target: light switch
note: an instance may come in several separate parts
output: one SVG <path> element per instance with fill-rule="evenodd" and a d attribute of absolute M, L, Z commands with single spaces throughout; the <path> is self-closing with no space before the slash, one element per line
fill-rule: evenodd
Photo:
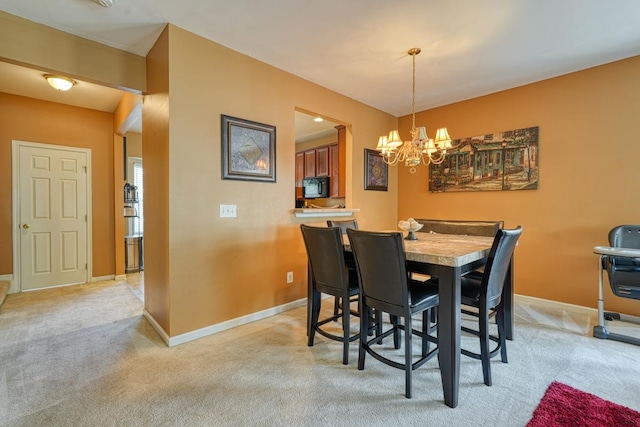
<path fill-rule="evenodd" d="M 220 207 L 220 218 L 237 218 L 236 205 L 231 205 L 221 204 Z"/>

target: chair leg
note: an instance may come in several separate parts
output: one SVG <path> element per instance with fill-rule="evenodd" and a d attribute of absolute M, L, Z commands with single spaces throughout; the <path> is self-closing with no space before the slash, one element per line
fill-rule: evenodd
<path fill-rule="evenodd" d="M 497 310 L 496 319 L 498 327 L 498 336 L 500 348 L 501 360 L 504 363 L 508 363 L 507 355 L 506 342 L 506 323 L 504 306 L 503 306 L 502 301 L 499 306 L 495 309 Z"/>
<path fill-rule="evenodd" d="M 405 382 L 405 395 L 408 399 L 412 397 L 411 393 L 412 385 L 412 344 L 411 321 L 411 317 L 407 317 L 409 318 L 405 318 Z"/>
<path fill-rule="evenodd" d="M 430 313 L 431 309 L 422 312 L 422 331 L 427 334 L 431 333 L 430 332 L 430 318 L 431 314 Z M 423 337 L 422 340 L 422 357 L 424 357 L 428 354 L 429 350 L 429 346 L 430 342 L 427 338 Z"/>
<path fill-rule="evenodd" d="M 350 320 L 351 312 L 348 306 L 346 311 L 343 305 L 342 315 L 343 337 L 343 364 L 347 365 L 349 356 L 349 348 L 350 326 Z M 349 299 L 347 296 L 347 302 Z"/>
<path fill-rule="evenodd" d="M 489 346 L 490 341 L 489 338 L 489 321 L 487 307 L 481 307 L 479 315 L 479 330 L 480 346 L 482 367 L 483 371 L 484 383 L 488 386 L 492 385 L 490 365 Z"/>
<path fill-rule="evenodd" d="M 431 314 L 430 319 L 431 323 L 436 324 L 437 322 L 438 307 L 437 306 L 431 309 L 430 308 Z"/>
<path fill-rule="evenodd" d="M 308 337 L 308 346 L 313 346 L 315 334 L 317 326 L 319 316 L 321 300 L 321 293 L 315 290 L 312 290 L 311 300 L 310 302 L 311 306 L 309 311 L 311 316 L 309 324 Z"/>
<path fill-rule="evenodd" d="M 381 336 L 382 334 L 382 312 L 379 310 L 374 310 L 375 328 L 375 332 L 377 336 Z M 378 344 L 382 344 L 382 339 L 380 339 L 375 343 Z"/>
<path fill-rule="evenodd" d="M 339 311 L 340 301 L 340 297 L 335 297 L 334 302 L 334 316 L 337 316 Z M 337 322 L 337 319 L 336 320 Z"/>
<path fill-rule="evenodd" d="M 400 339 L 401 337 L 400 333 L 400 329 L 398 326 L 399 320 L 397 316 L 390 315 L 390 318 L 394 331 L 393 335 L 394 339 L 394 348 L 397 349 L 401 348 Z"/>
<path fill-rule="evenodd" d="M 358 357 L 358 370 L 363 370 L 365 365 L 366 346 L 366 342 L 368 338 L 366 331 L 368 331 L 370 327 L 370 321 L 369 316 L 365 315 L 361 315 L 360 318 L 359 350 Z M 361 298 L 361 308 L 360 313 L 366 313 L 370 311 L 370 308 L 363 304 Z"/>

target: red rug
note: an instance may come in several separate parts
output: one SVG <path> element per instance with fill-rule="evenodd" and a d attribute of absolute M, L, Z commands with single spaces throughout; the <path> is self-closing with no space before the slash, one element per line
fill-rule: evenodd
<path fill-rule="evenodd" d="M 640 427 L 640 412 L 631 409 L 602 399 L 592 394 L 581 391 L 564 384 L 554 381 L 548 388 L 526 427 L 573 426 L 605 427 L 618 426 Z"/>

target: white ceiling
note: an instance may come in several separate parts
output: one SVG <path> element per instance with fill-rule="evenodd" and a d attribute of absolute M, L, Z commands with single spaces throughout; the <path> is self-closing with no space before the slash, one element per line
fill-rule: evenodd
<path fill-rule="evenodd" d="M 122 91 L 103 86 L 81 81 L 77 81 L 71 90 L 64 92 L 53 89 L 44 78 L 45 71 L 27 68 L 0 61 L 0 92 L 8 93 L 28 97 L 107 112 L 113 112 L 122 98 Z"/>
<path fill-rule="evenodd" d="M 295 142 L 300 143 L 320 138 L 331 135 L 335 135 L 337 139 L 338 132 L 335 127 L 339 124 L 324 119 L 321 123 L 314 120 L 317 116 L 310 115 L 296 111 L 295 114 Z"/>
<path fill-rule="evenodd" d="M 50 0 L 44 1 L 0 0 L 0 10 L 111 46 L 145 56 L 167 22 L 394 115 L 399 116 L 411 113 L 411 57 L 405 52 L 412 47 L 421 47 L 423 52 L 417 56 L 416 111 L 460 101 L 640 54 L 640 0 L 398 0 L 179 0 L 115 0 L 112 7 L 104 8 L 94 0 Z M 20 89 L 6 90 L 6 78 L 0 74 L 0 90 L 14 93 Z"/>

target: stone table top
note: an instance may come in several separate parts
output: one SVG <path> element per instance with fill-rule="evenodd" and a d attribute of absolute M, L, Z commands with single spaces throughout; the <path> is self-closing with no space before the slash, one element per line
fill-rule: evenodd
<path fill-rule="evenodd" d="M 417 240 L 403 240 L 406 257 L 406 260 L 445 266 L 459 267 L 487 257 L 489 253 L 494 239 L 492 237 L 446 234 L 424 233 L 416 232 Z M 344 236 L 345 249 L 351 251 L 348 237 Z"/>

